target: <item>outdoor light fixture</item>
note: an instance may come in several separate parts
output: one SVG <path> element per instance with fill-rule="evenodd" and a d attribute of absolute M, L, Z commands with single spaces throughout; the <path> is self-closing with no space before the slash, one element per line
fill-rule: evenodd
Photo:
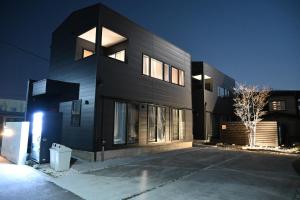
<path fill-rule="evenodd" d="M 13 130 L 6 127 L 4 127 L 4 131 L 2 132 L 2 136 L 5 137 L 10 137 L 14 135 L 14 134 Z"/>
<path fill-rule="evenodd" d="M 196 75 L 192 76 L 193 78 L 198 80 L 202 80 L 202 75 Z M 204 79 L 211 79 L 211 77 L 206 75 L 204 75 Z"/>
<path fill-rule="evenodd" d="M 225 125 L 223 125 L 221 126 L 222 130 L 226 130 L 227 128 L 227 126 Z"/>
<path fill-rule="evenodd" d="M 33 143 L 39 143 L 41 139 L 42 128 L 43 118 L 43 113 L 41 112 L 37 112 L 33 114 L 33 118 L 32 135 L 32 139 Z"/>

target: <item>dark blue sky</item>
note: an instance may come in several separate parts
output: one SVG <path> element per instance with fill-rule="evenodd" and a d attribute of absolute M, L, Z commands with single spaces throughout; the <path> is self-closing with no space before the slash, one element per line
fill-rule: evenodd
<path fill-rule="evenodd" d="M 49 58 L 49 50 L 52 31 L 73 11 L 96 3 L 101 2 L 161 37 L 171 42 L 190 53 L 193 60 L 202 60 L 214 66 L 240 82 L 251 84 L 266 85 L 276 89 L 295 89 L 300 90 L 300 0 L 294 0 L 181 0 L 148 0 L 106 0 L 102 1 L 84 0 L 60 0 L 48 1 L 32 0 L 22 1 L 2 0 L 0 6 L 0 65 L 1 69 L 0 78 L 0 98 L 25 98 L 26 80 L 30 78 L 35 79 L 45 78 L 48 70 L 48 63 L 36 57 L 32 56 L 4 43 L 11 43 L 37 54 L 42 57 Z"/>

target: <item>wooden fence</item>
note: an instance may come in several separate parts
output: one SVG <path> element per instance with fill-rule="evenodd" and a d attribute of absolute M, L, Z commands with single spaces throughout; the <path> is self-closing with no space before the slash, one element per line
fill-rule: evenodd
<path fill-rule="evenodd" d="M 232 144 L 243 145 L 247 145 L 249 144 L 248 139 L 248 132 L 242 122 L 222 122 L 221 125 L 221 140 L 223 143 Z M 257 124 L 256 142 L 256 145 L 261 146 L 269 146 L 274 147 L 278 146 L 278 133 L 277 122 L 275 121 L 263 121 Z"/>

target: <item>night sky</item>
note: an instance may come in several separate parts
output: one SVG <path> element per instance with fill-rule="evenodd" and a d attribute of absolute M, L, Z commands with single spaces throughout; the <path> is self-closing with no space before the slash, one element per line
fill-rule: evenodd
<path fill-rule="evenodd" d="M 275 89 L 300 90 L 300 0 L 293 0 L 193 0 L 147 0 L 108 0 L 104 1 L 82 0 L 66 0 L 38 1 L 28 0 L 24 1 L 2 0 L 0 7 L 0 65 L 1 69 L 0 78 L 0 98 L 25 99 L 26 79 L 41 79 L 47 76 L 50 52 L 51 32 L 73 11 L 96 3 L 101 2 L 161 37 L 173 43 L 191 54 L 193 60 L 202 60 L 219 69 L 240 82 L 251 84 L 265 85 Z"/>

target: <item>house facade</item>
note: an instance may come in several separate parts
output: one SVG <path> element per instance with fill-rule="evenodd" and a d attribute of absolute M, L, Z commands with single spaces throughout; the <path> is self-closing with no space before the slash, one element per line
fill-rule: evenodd
<path fill-rule="evenodd" d="M 27 116 L 29 120 L 36 110 L 62 113 L 61 143 L 79 151 L 95 153 L 100 151 L 103 147 L 107 150 L 122 149 L 130 147 L 160 145 L 176 143 L 191 143 L 193 138 L 192 131 L 191 66 L 191 56 L 186 52 L 153 34 L 121 15 L 101 4 L 97 4 L 74 12 L 53 32 L 51 46 L 50 69 L 48 79 L 41 81 L 30 81 L 28 88 L 28 109 Z"/>
<path fill-rule="evenodd" d="M 215 68 L 204 62 L 192 62 L 192 91 L 193 113 L 193 129 L 194 139 L 209 142 L 213 140 L 218 140 L 220 136 L 220 126 L 221 122 L 231 121 L 234 117 L 232 92 L 235 85 L 235 80 L 221 72 Z"/>
<path fill-rule="evenodd" d="M 264 116 L 264 121 L 277 121 L 278 127 L 278 141 L 280 145 L 292 145 L 300 142 L 300 131 L 299 133 L 300 127 L 300 91 L 278 90 L 274 90 L 270 92 L 269 102 L 267 108 L 268 111 L 266 116 Z"/>

